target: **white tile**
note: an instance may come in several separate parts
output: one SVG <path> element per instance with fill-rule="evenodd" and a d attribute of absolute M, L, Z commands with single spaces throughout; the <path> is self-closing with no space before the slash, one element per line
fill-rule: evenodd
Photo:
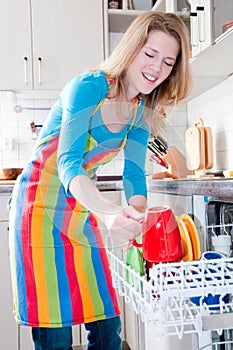
<path fill-rule="evenodd" d="M 12 111 L 10 112 L 2 112 L 1 115 L 1 124 L 2 128 L 15 127 L 17 127 L 18 123 L 18 119 L 16 114 Z"/>

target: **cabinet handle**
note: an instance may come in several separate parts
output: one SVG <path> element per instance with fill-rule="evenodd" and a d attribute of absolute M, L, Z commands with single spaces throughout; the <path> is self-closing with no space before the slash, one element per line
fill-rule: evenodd
<path fill-rule="evenodd" d="M 191 44 L 193 47 L 197 47 L 198 45 L 198 23 L 197 12 L 191 12 L 190 15 L 191 32 Z"/>
<path fill-rule="evenodd" d="M 198 20 L 198 24 L 199 40 L 200 42 L 204 42 L 205 40 L 205 14 L 204 7 L 202 6 L 197 6 Z"/>
<path fill-rule="evenodd" d="M 41 84 L 42 83 L 41 78 L 41 66 L 42 58 L 40 57 L 38 57 L 38 83 Z"/>
<path fill-rule="evenodd" d="M 28 84 L 28 66 L 27 61 L 28 63 L 28 59 L 25 55 L 24 60 L 24 78 L 25 84 Z"/>

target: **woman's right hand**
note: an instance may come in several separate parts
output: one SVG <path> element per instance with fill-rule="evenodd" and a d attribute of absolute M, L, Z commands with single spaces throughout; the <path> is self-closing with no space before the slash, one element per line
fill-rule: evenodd
<path fill-rule="evenodd" d="M 107 215 L 106 220 L 104 220 L 108 230 L 109 235 L 113 242 L 123 249 L 128 249 L 132 245 L 132 241 L 138 237 L 141 233 L 142 223 L 144 217 L 144 213 L 138 212 L 135 208 L 131 206 L 127 206 L 118 213 L 110 215 Z"/>

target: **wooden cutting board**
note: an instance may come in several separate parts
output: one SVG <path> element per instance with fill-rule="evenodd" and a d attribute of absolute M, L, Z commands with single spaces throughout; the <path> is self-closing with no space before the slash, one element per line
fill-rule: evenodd
<path fill-rule="evenodd" d="M 205 127 L 202 119 L 198 118 L 195 122 L 193 127 L 189 128 L 186 132 L 185 136 L 186 142 L 186 151 L 187 165 L 188 169 L 196 171 L 202 171 L 206 169 L 211 169 L 213 166 L 213 146 L 212 131 L 210 127 Z"/>
<path fill-rule="evenodd" d="M 205 169 L 211 169 L 213 166 L 213 142 L 212 131 L 210 127 L 204 127 L 204 131 L 205 145 Z"/>
<path fill-rule="evenodd" d="M 204 129 L 196 126 L 192 126 L 194 127 L 188 129 L 185 136 L 186 140 L 186 152 L 187 166 L 189 170 L 197 170 L 203 168 L 205 165 L 205 160 L 204 139 Z"/>

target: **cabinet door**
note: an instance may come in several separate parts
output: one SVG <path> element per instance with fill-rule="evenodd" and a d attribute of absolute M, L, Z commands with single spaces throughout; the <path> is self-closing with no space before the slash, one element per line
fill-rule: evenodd
<path fill-rule="evenodd" d="M 12 312 L 13 308 L 13 301 L 11 284 L 10 273 L 9 259 L 8 244 L 8 222 L 3 220 L 0 224 L 0 329 L 1 349 L 8 350 L 18 350 L 18 335 L 17 337 L 18 328 Z"/>
<path fill-rule="evenodd" d="M 31 0 L 32 6 L 33 55 L 34 79 L 34 89 L 60 89 L 70 79 L 84 70 L 98 65 L 103 59 L 103 35 L 102 0 L 90 0 L 86 1 L 78 0 L 49 0 Z"/>
<path fill-rule="evenodd" d="M 191 3 L 191 13 L 190 17 L 191 35 L 192 55 L 193 57 L 199 53 L 212 44 L 212 4 L 210 0 L 193 0 Z"/>
<path fill-rule="evenodd" d="M 0 68 L 0 90 L 21 89 L 31 89 L 32 87 L 31 43 L 30 34 L 30 0 L 8 0 L 0 2 L 0 39 L 1 45 Z"/>

